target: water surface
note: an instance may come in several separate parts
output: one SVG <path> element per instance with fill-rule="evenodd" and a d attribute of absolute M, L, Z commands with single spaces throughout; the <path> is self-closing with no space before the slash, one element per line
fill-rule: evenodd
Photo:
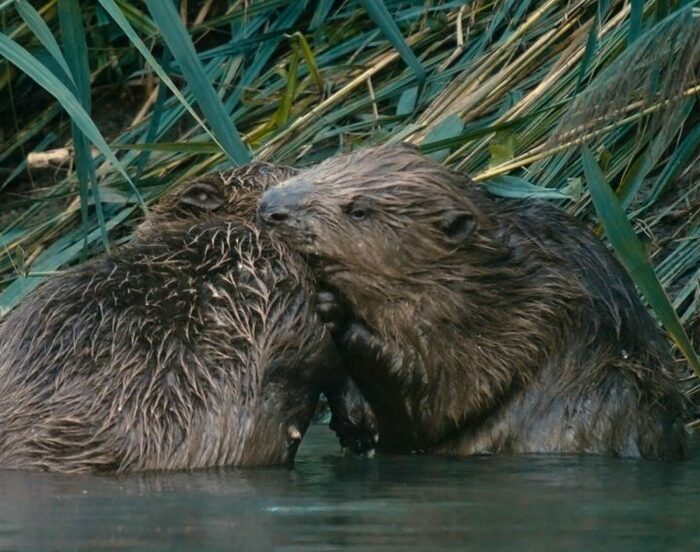
<path fill-rule="evenodd" d="M 370 459 L 342 455 L 331 433 L 323 426 L 313 426 L 304 440 L 294 468 L 233 469 L 171 474 L 146 474 L 124 477 L 66 476 L 42 473 L 0 472 L 0 550 L 257 550 L 261 549 L 298 550 L 355 547 L 364 549 L 465 548 L 484 550 L 700 550 L 700 438 L 693 441 L 693 460 L 681 464 L 587 457 L 486 457 L 457 459 L 423 456 L 380 456 Z"/>

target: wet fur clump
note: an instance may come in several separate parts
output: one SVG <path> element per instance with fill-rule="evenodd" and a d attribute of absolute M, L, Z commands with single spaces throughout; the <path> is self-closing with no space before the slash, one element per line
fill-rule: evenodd
<path fill-rule="evenodd" d="M 421 450 L 460 455 L 507 452 L 599 453 L 617 456 L 678 459 L 686 456 L 685 405 L 666 340 L 638 297 L 632 281 L 604 245 L 581 224 L 558 209 L 542 202 L 502 200 L 489 196 L 464 177 L 434 163 L 410 146 L 391 146 L 336 157 L 303 172 L 265 193 L 260 208 L 261 219 L 291 246 L 308 257 L 319 280 L 338 294 L 355 315 L 336 336 L 350 373 L 377 415 L 380 449 L 401 452 Z"/>
<path fill-rule="evenodd" d="M 77 267 L 44 283 L 0 323 L 0 467 L 68 472 L 164 470 L 228 465 L 245 466 L 291 462 L 313 413 L 320 391 L 338 362 L 332 340 L 314 311 L 312 278 L 302 260 L 252 222 L 252 212 L 265 187 L 292 174 L 292 170 L 259 163 L 238 169 L 210 175 L 177 188 L 162 200 L 136 232 L 135 241 L 117 251 Z"/>

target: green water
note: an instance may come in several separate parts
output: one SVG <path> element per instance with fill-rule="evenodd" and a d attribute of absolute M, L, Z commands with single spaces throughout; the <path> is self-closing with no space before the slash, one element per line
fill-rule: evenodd
<path fill-rule="evenodd" d="M 342 456 L 331 433 L 322 426 L 313 426 L 306 437 L 294 468 L 274 468 L 143 475 L 122 477 L 64 476 L 40 473 L 0 472 L 0 550 L 308 550 L 354 547 L 361 549 L 425 549 L 464 548 L 481 550 L 700 550 L 700 439 L 693 440 L 693 460 L 683 463 L 660 463 L 587 457 L 492 457 L 453 459 L 419 456 L 361 458 Z"/>

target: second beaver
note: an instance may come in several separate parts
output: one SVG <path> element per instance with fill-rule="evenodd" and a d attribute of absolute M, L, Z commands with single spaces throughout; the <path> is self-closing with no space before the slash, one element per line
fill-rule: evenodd
<path fill-rule="evenodd" d="M 350 360 L 349 371 L 375 411 L 379 423 L 379 449 L 400 452 L 422 450 L 461 455 L 506 452 L 596 453 L 627 457 L 679 459 L 686 455 L 685 406 L 666 340 L 638 297 L 631 279 L 602 243 L 577 221 L 546 203 L 497 200 L 474 186 L 467 178 L 444 168 L 408 146 L 388 146 L 332 158 L 265 192 L 259 210 L 262 221 L 315 264 L 317 276 L 344 297 L 356 318 L 338 338 Z"/>
<path fill-rule="evenodd" d="M 338 374 L 338 357 L 328 332 L 314 311 L 314 285 L 308 269 L 299 257 L 254 224 L 250 217 L 262 192 L 269 185 L 292 174 L 292 170 L 259 163 L 238 169 L 209 175 L 175 189 L 155 207 L 130 244 L 45 282 L 0 323 L 0 468 L 41 469 L 66 472 L 163 470 L 228 465 L 245 466 L 291 462 L 312 416 L 321 390 L 331 386 Z"/>

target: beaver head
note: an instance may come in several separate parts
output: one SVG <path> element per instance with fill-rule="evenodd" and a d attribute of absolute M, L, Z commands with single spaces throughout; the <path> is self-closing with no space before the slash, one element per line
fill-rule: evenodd
<path fill-rule="evenodd" d="M 440 278 L 448 280 L 460 277 L 465 258 L 454 259 L 455 249 L 470 250 L 478 254 L 480 264 L 500 251 L 497 242 L 489 238 L 490 220 L 486 213 L 489 202 L 476 193 L 467 196 L 464 191 L 470 180 L 433 162 L 410 145 L 395 145 L 369 149 L 333 158 L 302 172 L 266 192 L 260 202 L 259 217 L 266 226 L 278 228 L 279 237 L 322 267 L 320 275 L 330 284 L 353 296 L 362 296 L 366 299 L 400 297 L 409 289 L 413 294 L 422 283 L 434 288 Z"/>
<path fill-rule="evenodd" d="M 279 166 L 264 162 L 254 162 L 244 166 L 207 174 L 185 183 L 168 192 L 150 210 L 146 218 L 136 229 L 136 238 L 146 237 L 156 231 L 162 229 L 164 225 L 182 221 L 194 222 L 218 216 L 233 216 L 245 220 L 252 220 L 260 197 L 265 190 L 294 175 L 297 171 L 291 167 Z"/>

